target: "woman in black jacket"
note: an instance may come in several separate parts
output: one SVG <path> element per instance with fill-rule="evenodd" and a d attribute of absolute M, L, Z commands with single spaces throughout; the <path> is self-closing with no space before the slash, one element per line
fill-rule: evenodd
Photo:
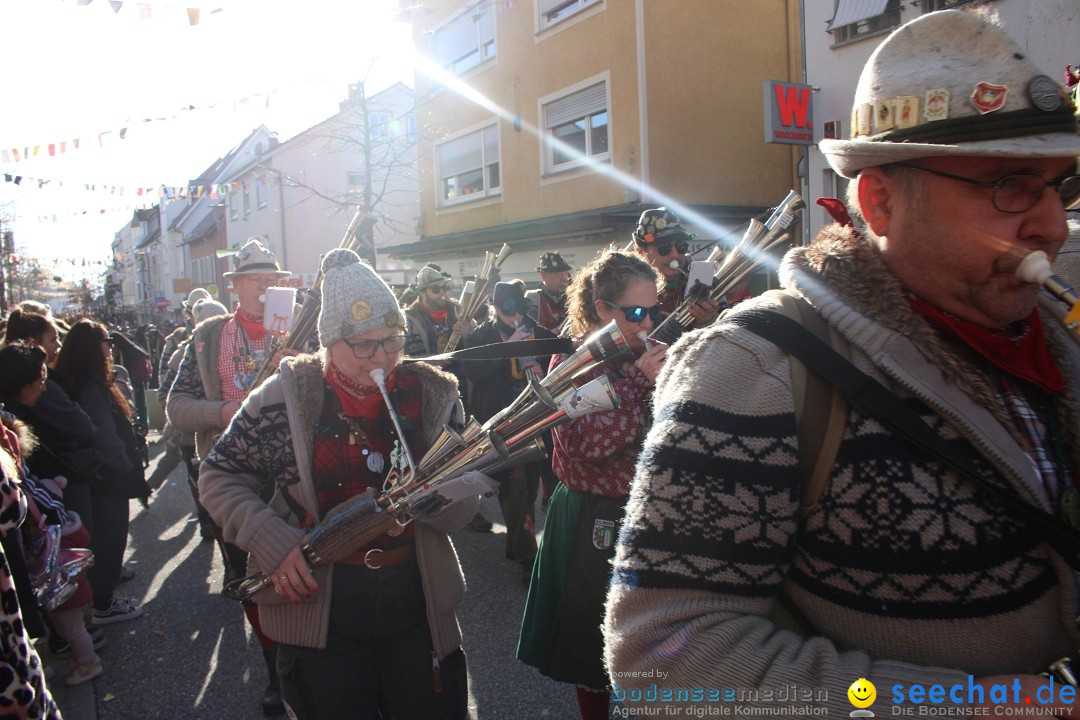
<path fill-rule="evenodd" d="M 111 348 L 108 332 L 104 325 L 84 318 L 77 322 L 67 334 L 56 362 L 66 392 L 87 412 L 98 431 L 94 439 L 103 456 L 103 466 L 91 485 L 91 516 L 83 519 L 90 529 L 95 560 L 90 576 L 94 592 L 92 625 L 101 625 L 132 619 L 142 615 L 142 609 L 136 600 L 114 596 L 113 592 L 120 578 L 127 539 L 130 498 L 148 498 L 150 492 L 139 456 L 137 439 L 132 426 L 133 409 L 114 384 L 111 369 Z"/>

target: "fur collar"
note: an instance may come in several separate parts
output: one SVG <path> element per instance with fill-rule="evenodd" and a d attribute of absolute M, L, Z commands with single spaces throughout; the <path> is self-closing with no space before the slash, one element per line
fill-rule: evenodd
<path fill-rule="evenodd" d="M 38 445 L 38 441 L 30 426 L 9 413 L 5 412 L 0 414 L 3 424 L 15 434 L 17 439 L 21 455 L 24 460 L 30 457 Z"/>
<path fill-rule="evenodd" d="M 324 353 L 302 355 L 285 359 L 284 364 L 291 372 L 303 428 L 314 428 L 323 411 L 324 385 L 328 356 Z M 426 421 L 443 416 L 446 405 L 458 399 L 458 384 L 456 376 L 427 363 L 415 362 L 397 366 L 398 372 L 417 376 L 423 389 L 421 415 Z M 429 445 L 442 431 L 442 427 L 425 426 L 426 440 Z"/>
<path fill-rule="evenodd" d="M 1016 437 L 1018 432 L 1009 413 L 1002 405 L 977 355 L 946 339 L 909 306 L 903 286 L 885 262 L 877 246 L 854 232 L 852 228 L 834 224 L 823 227 L 810 246 L 794 248 L 785 257 L 780 269 L 780 278 L 783 285 L 815 305 L 822 295 L 833 295 L 860 314 L 907 338 L 927 360 L 941 371 L 948 382 L 954 384 L 994 415 L 996 419 Z M 1077 401 L 1078 388 L 1073 374 L 1066 372 L 1067 388 L 1060 402 L 1054 403 L 1064 427 L 1075 428 L 1080 420 L 1080 405 Z M 1062 347 L 1069 341 L 1059 320 L 1043 310 L 1041 318 L 1052 353 L 1057 358 L 1067 357 Z M 1080 448 L 1070 432 L 1066 434 L 1075 467 L 1080 467 Z M 857 340 L 849 337 L 857 347 Z"/>

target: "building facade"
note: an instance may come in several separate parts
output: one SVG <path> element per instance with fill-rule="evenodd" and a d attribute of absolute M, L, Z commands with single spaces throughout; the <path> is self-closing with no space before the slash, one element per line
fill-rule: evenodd
<path fill-rule="evenodd" d="M 285 281 L 297 287 L 310 287 L 317 273 L 322 255 L 339 245 L 358 209 L 369 209 L 376 223 L 364 240 L 375 243 L 375 258 L 362 248 L 360 253 L 389 281 L 398 285 L 406 280 L 402 262 L 389 254 L 393 246 L 416 243 L 419 217 L 418 185 L 416 175 L 416 133 L 412 90 L 399 82 L 371 96 L 364 95 L 364 86 L 360 83 L 350 86 L 348 99 L 342 102 L 338 113 L 267 151 L 233 173 L 227 180 L 233 189 L 229 196 L 225 230 L 234 246 L 253 236 L 264 236 L 283 267 L 294 274 Z"/>
<path fill-rule="evenodd" d="M 802 79 L 798 3 L 778 0 L 747 3 L 728 0 L 480 0 L 437 0 L 410 11 L 417 51 L 421 56 L 416 79 L 422 232 L 419 243 L 398 248 L 394 254 L 417 267 L 430 260 L 457 276 L 475 275 L 486 253 L 508 242 L 514 250 L 501 274 L 535 283 L 538 255 L 557 248 L 574 266 L 581 266 L 608 244 L 626 245 L 642 209 L 668 204 L 697 232 L 696 250 L 717 239 L 732 239 L 744 223 L 780 201 L 795 182 L 799 150 L 762 142 L 763 81 Z"/>

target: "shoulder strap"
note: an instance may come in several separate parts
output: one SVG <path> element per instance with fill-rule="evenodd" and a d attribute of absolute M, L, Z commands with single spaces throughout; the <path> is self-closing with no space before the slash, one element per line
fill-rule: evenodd
<path fill-rule="evenodd" d="M 804 518 L 815 508 L 826 487 L 847 424 L 848 408 L 839 389 L 816 372 L 808 371 L 807 366 L 797 355 L 791 354 L 790 361 L 797 427 L 799 465 L 803 491 L 799 514 Z M 850 357 L 850 348 L 846 339 L 828 325 L 818 312 L 804 299 L 782 290 L 776 290 L 766 293 L 780 302 L 780 312 L 804 327 L 846 359 Z"/>
<path fill-rule="evenodd" d="M 744 312 L 728 317 L 728 321 L 740 325 L 772 342 L 790 354 L 799 356 L 809 369 L 823 376 L 840 390 L 849 406 L 865 416 L 872 417 L 898 437 L 921 449 L 1009 509 L 1061 555 L 1075 569 L 1080 569 L 1080 531 L 1054 515 L 1024 500 L 1012 490 L 995 485 L 984 477 L 974 463 L 974 449 L 967 443 L 949 443 L 937 434 L 909 405 L 870 376 L 864 373 L 797 322 L 779 313 L 761 310 Z"/>

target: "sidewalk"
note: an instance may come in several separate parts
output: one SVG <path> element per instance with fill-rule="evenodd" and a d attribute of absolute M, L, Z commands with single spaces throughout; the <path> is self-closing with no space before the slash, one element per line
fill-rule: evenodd
<path fill-rule="evenodd" d="M 46 643 L 42 642 L 37 646 L 39 654 L 44 665 L 53 669 L 52 676 L 47 682 L 49 689 L 65 720 L 97 720 L 96 702 L 94 695 L 94 682 L 92 681 L 69 687 L 64 682 L 65 669 L 70 659 L 70 654 L 63 656 L 57 656 L 50 653 Z"/>

